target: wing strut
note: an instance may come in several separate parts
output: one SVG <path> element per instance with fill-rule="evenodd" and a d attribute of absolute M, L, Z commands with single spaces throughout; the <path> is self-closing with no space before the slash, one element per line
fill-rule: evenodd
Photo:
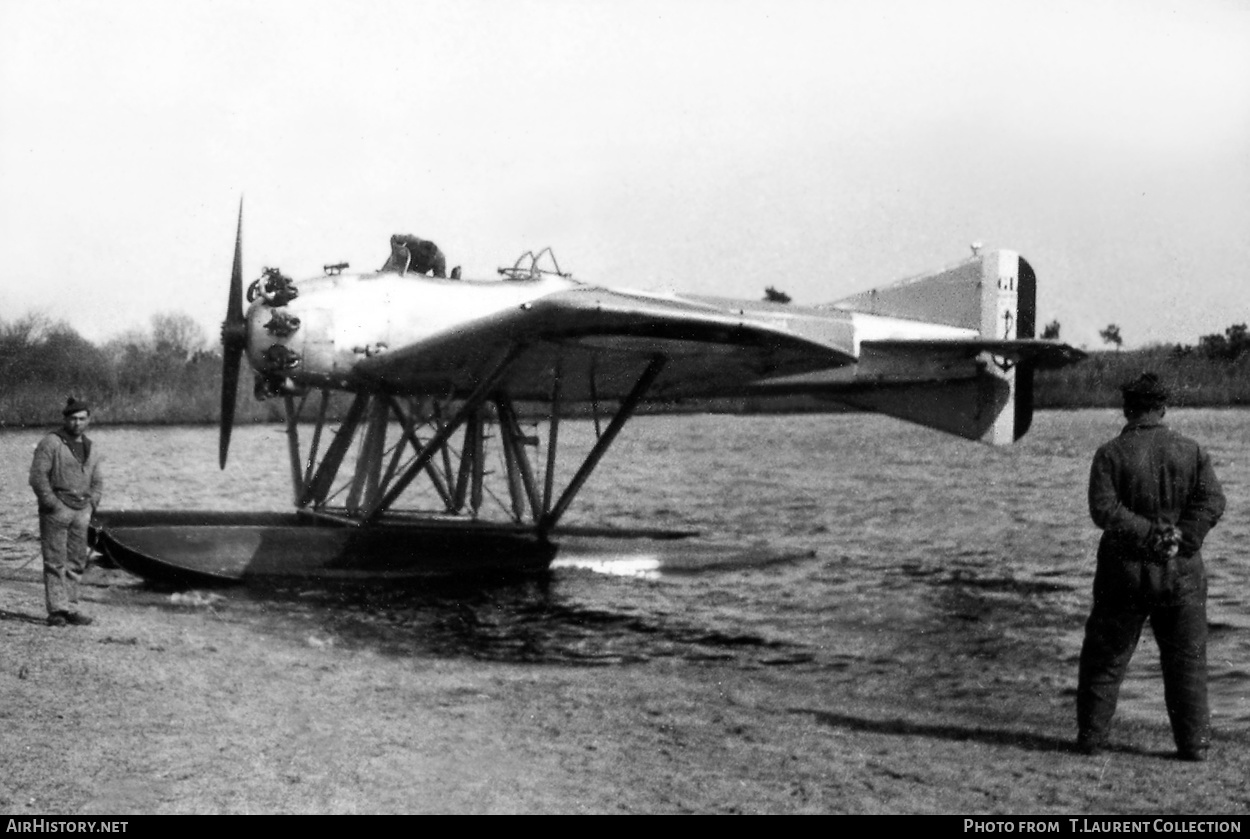
<path fill-rule="evenodd" d="M 600 403 L 597 391 L 596 380 L 598 355 L 591 357 L 589 371 L 588 382 L 592 406 L 592 412 L 594 423 L 596 438 L 600 438 L 602 434 L 600 423 Z"/>
<path fill-rule="evenodd" d="M 563 367 L 562 358 L 558 358 L 553 376 L 550 412 L 550 423 L 548 439 L 547 459 L 542 506 L 544 513 L 550 510 L 554 491 L 555 468 L 563 384 Z"/>
<path fill-rule="evenodd" d="M 545 512 L 538 525 L 540 533 L 548 533 L 554 528 L 623 426 L 636 409 L 637 405 L 665 366 L 667 357 L 657 355 L 649 364 L 610 422 L 581 466 L 552 509 Z"/>

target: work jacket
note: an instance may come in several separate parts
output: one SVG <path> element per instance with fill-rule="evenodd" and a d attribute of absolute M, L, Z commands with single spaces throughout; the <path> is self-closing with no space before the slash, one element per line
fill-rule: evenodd
<path fill-rule="evenodd" d="M 1099 558 L 1140 559 L 1143 555 L 1147 539 L 1154 526 L 1164 524 L 1176 526 L 1181 532 L 1180 557 L 1197 555 L 1207 534 L 1224 513 L 1225 497 L 1207 454 L 1198 443 L 1169 429 L 1162 422 L 1140 420 L 1129 423 L 1118 437 L 1098 448 L 1092 464 L 1089 485 L 1089 510 L 1094 523 L 1104 531 L 1099 550 Z"/>
<path fill-rule="evenodd" d="M 45 435 L 36 448 L 30 471 L 29 482 L 38 499 L 40 511 L 54 510 L 58 500 L 72 509 L 81 510 L 88 506 L 97 507 L 102 497 L 103 481 L 98 455 L 93 449 L 92 442 L 84 435 L 80 437 L 85 455 L 81 461 L 75 455 L 63 431 L 59 430 Z"/>

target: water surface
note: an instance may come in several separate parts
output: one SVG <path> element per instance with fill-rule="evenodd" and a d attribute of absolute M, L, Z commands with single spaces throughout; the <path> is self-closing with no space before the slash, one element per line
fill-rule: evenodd
<path fill-rule="evenodd" d="M 987 682 L 1019 679 L 1018 662 L 1029 663 L 1029 685 L 1070 701 L 1099 535 L 1088 518 L 1085 493 L 1089 462 L 1095 447 L 1118 432 L 1122 422 L 1114 411 L 1040 412 L 1027 439 L 1009 449 L 995 449 L 872 415 L 753 417 L 715 415 L 640 417 L 631 422 L 569 512 L 566 523 L 691 529 L 734 545 L 761 543 L 803 559 L 766 565 L 720 566 L 700 573 L 658 574 L 643 556 L 624 556 L 596 571 L 559 563 L 546 578 L 484 588 L 349 587 L 285 584 L 224 592 L 239 608 L 265 609 L 278 631 L 309 632 L 397 655 L 422 654 L 610 666 L 643 662 L 736 662 L 746 674 L 759 667 L 793 667 L 826 677 L 866 667 L 935 661 L 944 656 L 983 662 Z M 92 435 L 106 457 L 107 509 L 286 510 L 291 498 L 284 429 L 275 425 L 236 428 L 228 470 L 217 469 L 215 428 L 97 428 Z M 1217 728 L 1250 730 L 1250 566 L 1242 548 L 1250 541 L 1250 411 L 1193 409 L 1170 413 L 1169 424 L 1207 445 L 1230 504 L 1204 548 L 1210 579 L 1212 705 Z M 37 521 L 25 474 L 39 431 L 0 432 L 0 569 L 38 569 Z M 1125 685 L 1121 714 L 1157 720 L 1163 716 L 1157 654 L 1148 630 Z M 561 440 L 584 451 L 594 435 L 590 422 L 564 423 Z M 942 701 L 942 684 L 915 686 L 916 701 Z M 163 602 L 171 595 L 135 585 L 133 596 Z"/>

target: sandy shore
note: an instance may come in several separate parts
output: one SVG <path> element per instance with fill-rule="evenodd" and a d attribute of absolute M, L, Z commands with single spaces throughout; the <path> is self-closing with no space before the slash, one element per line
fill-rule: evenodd
<path fill-rule="evenodd" d="M 15 814 L 272 813 L 676 813 L 1235 814 L 1250 810 L 1250 744 L 1244 734 L 1219 735 L 1208 764 L 1176 762 L 1164 720 L 1119 726 L 1113 751 L 1095 759 L 1071 753 L 1071 689 L 1006 649 L 993 651 L 993 669 L 981 658 L 947 652 L 939 626 L 901 637 L 865 639 L 879 649 L 913 652 L 855 659 L 833 677 L 786 658 L 745 667 L 741 661 L 608 661 L 596 666 L 508 661 L 422 649 L 380 629 L 329 622 L 318 610 L 268 606 L 264 598 L 149 591 L 121 572 L 92 568 L 84 596 L 95 625 L 52 629 L 44 625 L 38 559 L 0 562 L 0 728 L 4 729 L 0 809 Z"/>

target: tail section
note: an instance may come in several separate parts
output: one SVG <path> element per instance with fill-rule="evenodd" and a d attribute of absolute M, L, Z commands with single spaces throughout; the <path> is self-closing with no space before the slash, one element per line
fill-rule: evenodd
<path fill-rule="evenodd" d="M 1014 251 L 988 251 L 952 268 L 853 296 L 833 304 L 837 309 L 853 313 L 859 361 L 853 380 L 842 386 L 826 388 L 819 396 L 996 445 L 1008 445 L 1028 431 L 1033 411 L 1033 369 L 1036 364 L 1066 363 L 1074 359 L 1065 355 L 1063 345 L 1034 340 L 1036 317 L 1036 277 L 1029 264 Z"/>

